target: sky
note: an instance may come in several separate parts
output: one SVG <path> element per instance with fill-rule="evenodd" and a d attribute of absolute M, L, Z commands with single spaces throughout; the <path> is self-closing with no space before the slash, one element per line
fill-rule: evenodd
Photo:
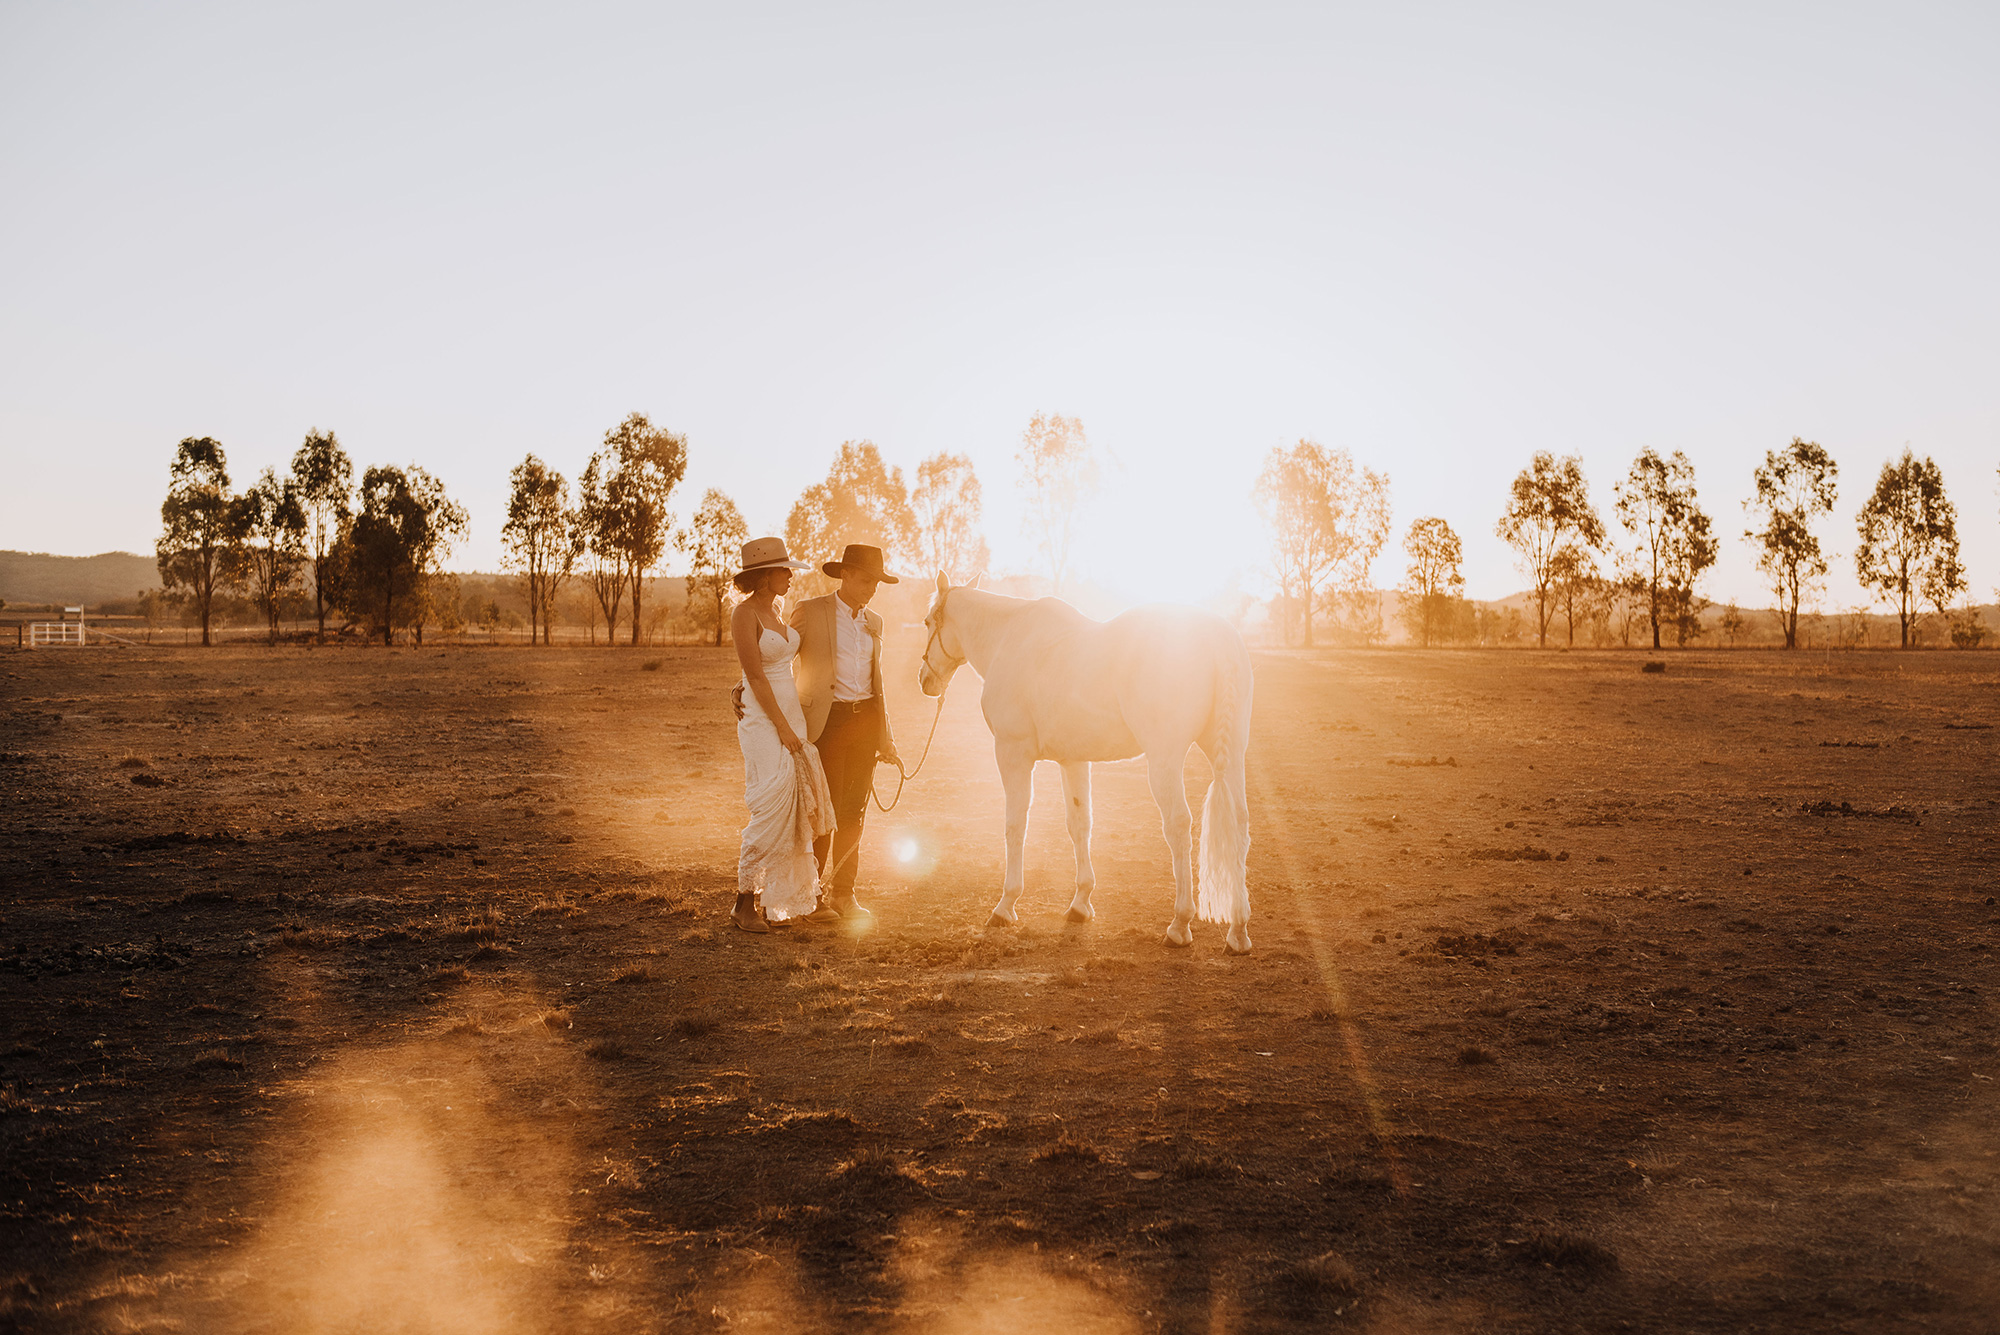
<path fill-rule="evenodd" d="M 769 533 L 846 440 L 871 440 L 906 473 L 940 449 L 969 454 L 985 484 L 987 534 L 1000 569 L 1030 567 L 1013 453 L 1035 412 L 1079 416 L 1105 465 L 1078 555 L 1084 577 L 1133 597 L 1268 588 L 1267 540 L 1249 496 L 1265 453 L 1308 437 L 1391 475 L 1397 535 L 1374 568 L 1378 584 L 1401 578 L 1400 534 L 1418 516 L 1443 515 L 1465 539 L 1468 593 L 1499 598 L 1525 582 L 1493 530 L 1509 481 L 1539 448 L 1580 455 L 1608 523 L 1614 483 L 1640 448 L 1686 451 L 1724 546 L 1708 596 L 1768 604 L 1742 532 L 1755 463 L 1797 435 L 1822 442 L 1841 463 L 1841 504 L 1821 532 L 1837 559 L 1824 605 L 1853 607 L 1853 515 L 1884 461 L 1907 445 L 1938 460 L 1953 494 L 1975 595 L 2000 585 L 2000 8 L 1988 4 L 1230 5 L 103 4 L 0 0 L 0 547 L 68 553 L 150 549 L 175 441 L 219 438 L 239 484 L 288 459 L 309 428 L 334 429 L 358 463 L 418 463 L 443 479 L 474 521 L 454 566 L 496 569 L 509 468 L 531 451 L 573 478 L 607 430 L 635 409 L 690 439 L 680 514 L 717 486 Z"/>

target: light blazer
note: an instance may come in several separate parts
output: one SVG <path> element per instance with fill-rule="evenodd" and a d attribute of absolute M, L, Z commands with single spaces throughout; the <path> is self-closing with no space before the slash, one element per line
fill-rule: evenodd
<path fill-rule="evenodd" d="M 808 724 L 808 740 L 817 744 L 831 712 L 836 664 L 837 593 L 799 602 L 788 623 L 800 633 L 800 646 L 794 661 L 795 686 Z M 876 612 L 863 608 L 863 621 L 872 641 L 871 670 L 871 691 L 881 702 L 881 733 L 877 752 L 893 751 L 881 666 L 884 621 Z"/>

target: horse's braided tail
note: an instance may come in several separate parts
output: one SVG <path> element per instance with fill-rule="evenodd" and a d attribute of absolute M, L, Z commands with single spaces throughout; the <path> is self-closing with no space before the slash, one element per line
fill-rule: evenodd
<path fill-rule="evenodd" d="M 1249 656 L 1240 639 L 1232 635 L 1222 653 L 1218 654 L 1215 713 L 1216 748 L 1211 758 L 1214 775 L 1204 803 L 1201 837 L 1198 914 L 1203 920 L 1240 926 L 1247 924 L 1250 913 L 1246 879 L 1247 855 L 1250 843 L 1245 768 L 1254 686 Z"/>

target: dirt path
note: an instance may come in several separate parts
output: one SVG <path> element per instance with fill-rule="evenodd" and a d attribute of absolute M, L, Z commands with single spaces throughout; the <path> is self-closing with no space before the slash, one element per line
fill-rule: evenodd
<path fill-rule="evenodd" d="M 715 651 L 101 651 L 0 655 L 0 1330 L 379 1331 L 908 1330 L 1989 1330 L 2000 1296 L 2000 1130 L 1996 1130 L 1996 668 L 1989 654 L 1677 655 L 1655 676 L 1626 654 L 1414 653 L 1260 655 L 1251 774 L 1253 956 L 1231 960 L 1208 924 L 1190 952 L 1161 948 L 1172 888 L 1142 768 L 1104 765 L 1096 776 L 1098 921 L 1065 928 L 1071 853 L 1053 810 L 1031 826 L 1024 927 L 984 930 L 1000 882 L 1000 794 L 969 674 L 948 698 L 931 767 L 892 815 L 871 815 L 862 879 L 875 930 L 751 938 L 725 930 L 742 792 L 724 694 L 732 661 Z M 894 702 L 900 740 L 913 754 L 930 715 L 913 691 Z"/>

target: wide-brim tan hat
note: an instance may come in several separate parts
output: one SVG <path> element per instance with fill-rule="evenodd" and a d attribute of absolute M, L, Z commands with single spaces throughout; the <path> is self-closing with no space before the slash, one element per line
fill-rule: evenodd
<path fill-rule="evenodd" d="M 801 572 L 811 570 L 810 564 L 792 560 L 781 537 L 762 537 L 743 544 L 741 551 L 742 564 L 738 574 L 762 569 L 785 568 Z"/>
<path fill-rule="evenodd" d="M 828 562 L 822 566 L 823 573 L 833 578 L 841 578 L 845 568 L 851 567 L 856 571 L 873 577 L 880 582 L 892 584 L 899 583 L 899 577 L 885 570 L 882 548 L 858 544 L 850 544 L 845 547 L 841 560 Z"/>

